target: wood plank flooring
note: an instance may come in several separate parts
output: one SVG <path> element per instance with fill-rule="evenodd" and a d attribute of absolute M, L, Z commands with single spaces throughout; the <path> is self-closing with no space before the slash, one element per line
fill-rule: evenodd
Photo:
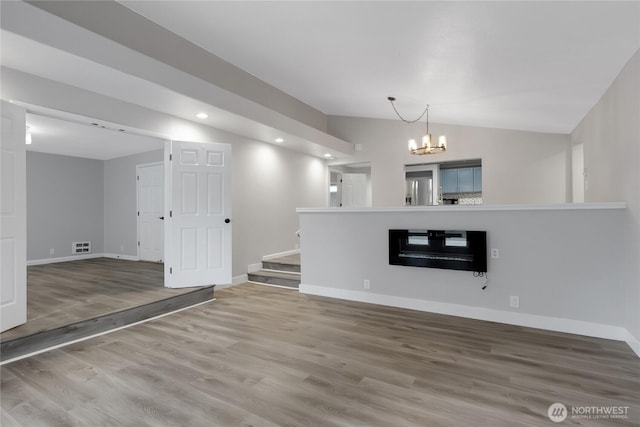
<path fill-rule="evenodd" d="M 0 367 L 1 426 L 242 426 L 525 426 L 566 425 L 601 426 L 640 426 L 640 361 L 624 343 L 400 309 L 298 294 L 288 290 L 245 284 L 216 291 L 217 301 Z M 561 424 L 552 423 L 547 416 L 548 406 L 556 401 L 571 406 L 626 406 L 628 418 L 614 420 L 569 418 Z"/>
<path fill-rule="evenodd" d="M 194 289 L 169 289 L 163 287 L 164 277 L 162 264 L 101 258 L 33 266 L 27 268 L 27 323 L 0 334 L 0 342 L 94 318 L 101 314 L 113 312 L 147 304 L 177 295 L 188 293 Z"/>

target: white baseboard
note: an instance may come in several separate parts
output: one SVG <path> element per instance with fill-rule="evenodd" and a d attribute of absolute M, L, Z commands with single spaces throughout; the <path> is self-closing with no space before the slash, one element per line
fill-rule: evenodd
<path fill-rule="evenodd" d="M 254 263 L 256 264 L 252 264 L 248 265 L 247 271 L 250 273 L 258 271 L 262 269 L 262 263 Z"/>
<path fill-rule="evenodd" d="M 139 258 L 136 256 L 118 254 L 92 253 L 93 254 L 88 254 L 72 255 L 64 257 L 48 258 L 36 260 L 27 260 L 27 266 L 39 265 L 55 263 L 74 261 L 87 259 L 102 258 L 106 258 L 119 259 L 131 261 L 139 261 Z"/>
<path fill-rule="evenodd" d="M 626 342 L 640 358 L 640 342 L 629 333 L 626 328 L 590 322 L 521 313 L 447 303 L 385 295 L 359 291 L 339 289 L 321 286 L 301 284 L 298 290 L 302 293 L 395 307 L 495 322 L 547 330 Z"/>
<path fill-rule="evenodd" d="M 248 281 L 248 275 L 246 274 L 240 274 L 242 275 L 232 277 L 232 284 L 216 285 L 216 288 L 224 288 L 234 286 Z"/>
<path fill-rule="evenodd" d="M 261 258 L 265 261 L 272 259 L 281 257 L 300 253 L 300 249 L 293 249 L 295 250 L 291 250 L 283 252 L 266 255 Z"/>
<path fill-rule="evenodd" d="M 63 257 L 49 258 L 34 260 L 27 260 L 26 265 L 28 266 L 41 265 L 55 263 L 74 261 L 88 259 L 99 258 L 104 257 L 104 254 L 98 254 L 94 253 L 92 254 L 88 254 L 72 255 Z"/>
<path fill-rule="evenodd" d="M 126 255 L 120 254 L 103 254 L 103 257 L 114 259 L 119 259 L 131 261 L 140 261 L 139 257 L 137 256 Z"/>

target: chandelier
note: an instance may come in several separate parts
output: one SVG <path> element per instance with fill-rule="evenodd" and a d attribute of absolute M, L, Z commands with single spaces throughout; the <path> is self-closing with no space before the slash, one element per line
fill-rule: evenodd
<path fill-rule="evenodd" d="M 418 118 L 414 120 L 408 120 L 402 117 L 394 105 L 395 97 L 389 96 L 387 99 L 389 100 L 396 114 L 403 122 L 411 124 L 420 120 L 426 113 L 426 133 L 422 138 L 422 143 L 419 147 L 415 139 L 408 140 L 408 148 L 411 154 L 418 155 L 422 155 L 440 153 L 446 151 L 447 145 L 446 136 L 443 135 L 439 136 L 437 144 L 432 143 L 432 137 L 429 131 L 429 105 L 427 104 L 426 108 Z"/>

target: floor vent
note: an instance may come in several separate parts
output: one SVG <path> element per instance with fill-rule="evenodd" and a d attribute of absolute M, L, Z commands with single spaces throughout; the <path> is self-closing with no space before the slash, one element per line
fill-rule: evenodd
<path fill-rule="evenodd" d="M 73 242 L 72 245 L 72 253 L 75 254 L 79 254 L 90 253 L 91 251 L 91 243 L 89 242 Z"/>

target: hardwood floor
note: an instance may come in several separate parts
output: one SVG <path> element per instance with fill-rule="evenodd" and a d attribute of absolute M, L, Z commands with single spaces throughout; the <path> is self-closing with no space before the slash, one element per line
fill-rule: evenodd
<path fill-rule="evenodd" d="M 15 338 L 93 318 L 98 315 L 146 304 L 169 297 L 188 292 L 192 289 L 169 289 L 163 287 L 164 277 L 162 264 L 129 261 L 104 258 L 97 258 L 84 260 L 33 266 L 27 268 L 27 323 L 0 334 L 0 342 Z"/>
<path fill-rule="evenodd" d="M 550 403 L 559 402 L 571 406 L 628 406 L 627 418 L 613 420 L 566 418 L 565 425 L 605 426 L 610 425 L 640 425 L 640 361 L 624 343 L 420 312 L 305 295 L 276 288 L 245 284 L 216 291 L 217 301 L 0 367 L 1 426 L 208 426 L 533 426 L 556 425 L 546 416 Z"/>

